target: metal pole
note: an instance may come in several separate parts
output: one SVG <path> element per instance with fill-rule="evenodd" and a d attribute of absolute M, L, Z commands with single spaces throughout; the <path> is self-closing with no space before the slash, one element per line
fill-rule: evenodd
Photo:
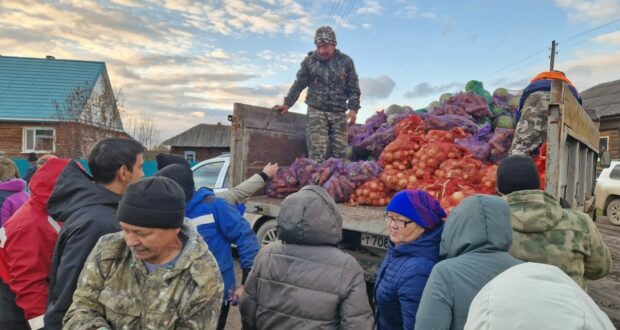
<path fill-rule="evenodd" d="M 555 40 L 552 41 L 550 60 L 550 71 L 552 71 L 554 70 L 554 66 L 556 51 L 556 45 L 557 45 Z"/>

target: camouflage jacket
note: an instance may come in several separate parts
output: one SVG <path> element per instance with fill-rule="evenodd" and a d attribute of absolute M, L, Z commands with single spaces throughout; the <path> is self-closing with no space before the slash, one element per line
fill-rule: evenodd
<path fill-rule="evenodd" d="M 517 124 L 512 144 L 510 148 L 509 155 L 534 156 L 534 152 L 546 141 L 546 134 L 548 115 L 547 113 L 550 101 L 550 93 L 546 91 L 535 92 L 528 96 L 521 110 L 521 116 Z"/>
<path fill-rule="evenodd" d="M 86 261 L 80 276 L 77 288 L 73 296 L 73 302 L 64 319 L 64 329 L 97 329 L 101 327 L 112 329 L 215 329 L 220 312 L 223 294 L 223 284 L 217 264 L 206 245 L 193 226 L 186 223 L 182 231 L 188 238 L 178 260 L 173 268 L 157 270 L 148 274 L 144 263 L 134 258 L 123 238 L 123 233 L 116 233 L 102 236 Z"/>
<path fill-rule="evenodd" d="M 612 263 L 609 249 L 604 243 L 600 233 L 594 222 L 585 214 L 572 209 L 563 209 L 553 196 L 540 190 L 524 190 L 511 193 L 505 197 L 511 208 L 513 233 L 513 241 L 509 253 L 520 260 L 556 265 L 572 278 L 582 287 L 586 287 L 585 279 L 598 279 L 608 274 L 611 270 Z"/>
<path fill-rule="evenodd" d="M 301 64 L 301 67 L 297 73 L 296 79 L 284 100 L 284 104 L 290 107 L 294 105 L 303 89 L 308 88 L 305 104 L 316 109 L 328 112 L 345 112 L 347 109 L 355 111 L 359 110 L 360 106 L 360 91 L 358 78 L 352 58 L 336 49 L 332 58 L 327 61 L 320 61 L 315 52 L 309 52 Z"/>

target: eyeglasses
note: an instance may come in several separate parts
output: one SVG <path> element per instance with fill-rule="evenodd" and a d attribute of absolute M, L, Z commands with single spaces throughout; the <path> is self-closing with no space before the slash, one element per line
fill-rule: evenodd
<path fill-rule="evenodd" d="M 398 228 L 405 228 L 410 221 L 402 220 L 389 215 L 387 212 L 384 215 L 384 219 L 387 224 L 389 225 L 393 222 L 395 223 Z"/>

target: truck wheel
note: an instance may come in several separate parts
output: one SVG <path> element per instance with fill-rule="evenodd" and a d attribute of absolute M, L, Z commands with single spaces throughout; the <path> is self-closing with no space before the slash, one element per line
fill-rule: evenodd
<path fill-rule="evenodd" d="M 277 227 L 277 223 L 275 219 L 272 219 L 267 221 L 259 228 L 257 232 L 257 236 L 259 243 L 262 247 L 274 242 L 278 239 Z"/>
<path fill-rule="evenodd" d="M 615 225 L 620 225 L 620 199 L 614 199 L 607 205 L 606 212 L 608 218 L 611 223 Z"/>

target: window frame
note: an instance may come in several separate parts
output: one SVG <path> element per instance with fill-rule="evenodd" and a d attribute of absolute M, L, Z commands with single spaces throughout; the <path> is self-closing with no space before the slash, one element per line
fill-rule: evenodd
<path fill-rule="evenodd" d="M 22 127 L 22 152 L 25 153 L 31 152 L 40 153 L 56 153 L 56 128 L 52 127 L 38 126 L 28 126 L 26 127 Z M 52 150 L 36 150 L 36 138 L 37 136 L 36 131 L 39 130 L 52 130 Z M 28 149 L 27 142 L 27 137 L 29 131 L 33 131 L 33 149 Z"/>
<path fill-rule="evenodd" d="M 186 150 L 188 151 L 184 151 L 184 158 L 191 164 L 192 162 L 196 163 L 196 152 L 191 150 Z M 192 160 L 188 159 L 188 156 L 192 156 Z"/>

